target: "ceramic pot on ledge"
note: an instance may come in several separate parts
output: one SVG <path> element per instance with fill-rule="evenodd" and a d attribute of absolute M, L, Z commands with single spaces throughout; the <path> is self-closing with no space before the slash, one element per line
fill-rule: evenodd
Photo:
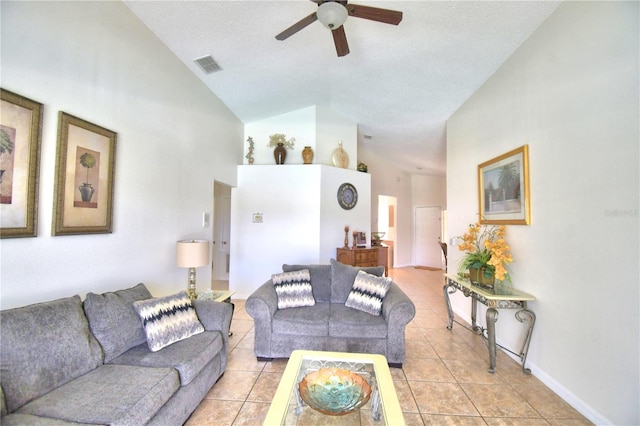
<path fill-rule="evenodd" d="M 302 152 L 303 163 L 306 164 L 312 164 L 314 153 L 311 147 L 309 146 L 305 146 Z"/>
<path fill-rule="evenodd" d="M 278 143 L 274 150 L 274 157 L 276 164 L 281 165 L 279 164 L 284 164 L 286 157 L 287 154 L 286 149 L 282 143 Z"/>

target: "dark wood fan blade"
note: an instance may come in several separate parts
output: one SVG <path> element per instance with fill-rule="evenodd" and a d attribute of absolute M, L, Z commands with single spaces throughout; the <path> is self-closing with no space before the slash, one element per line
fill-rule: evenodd
<path fill-rule="evenodd" d="M 352 4 L 348 4 L 347 8 L 350 16 L 389 24 L 398 25 L 401 21 L 403 16 L 402 12 L 386 9 L 376 8 L 367 6 Z"/>
<path fill-rule="evenodd" d="M 332 33 L 336 49 L 337 55 L 340 57 L 349 54 L 349 49 L 343 25 L 338 28 L 333 30 L 332 29 Z"/>
<path fill-rule="evenodd" d="M 317 20 L 317 16 L 315 12 L 310 15 L 304 18 L 274 37 L 278 40 L 284 40 L 296 33 Z"/>

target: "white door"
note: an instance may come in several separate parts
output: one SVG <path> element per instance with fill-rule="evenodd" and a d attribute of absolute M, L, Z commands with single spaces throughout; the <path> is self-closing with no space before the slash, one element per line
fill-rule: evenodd
<path fill-rule="evenodd" d="M 213 254 L 213 267 L 212 279 L 215 281 L 229 281 L 229 275 L 230 239 L 230 214 L 231 198 L 228 196 L 222 196 L 220 197 L 215 197 L 214 216 L 215 214 L 214 225 Z"/>
<path fill-rule="evenodd" d="M 441 207 L 416 207 L 414 218 L 415 227 L 414 240 L 415 266 L 419 266 L 437 269 L 441 269 L 442 263 L 441 250 L 439 243 L 441 240 Z"/>

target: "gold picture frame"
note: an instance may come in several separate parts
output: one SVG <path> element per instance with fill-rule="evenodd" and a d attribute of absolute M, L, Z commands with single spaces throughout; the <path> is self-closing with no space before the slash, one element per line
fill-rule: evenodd
<path fill-rule="evenodd" d="M 529 178 L 528 144 L 518 148 L 478 165 L 478 195 L 480 218 L 480 224 L 530 225 L 530 201 Z"/>
<path fill-rule="evenodd" d="M 52 229 L 52 236 L 88 234 L 112 233 L 112 227 L 115 163 L 117 133 L 61 111 L 59 115 L 55 179 L 54 206 Z"/>
<path fill-rule="evenodd" d="M 0 230 L 0 238 L 37 237 L 37 209 L 40 153 L 43 116 L 43 104 L 6 90 L 0 89 L 1 94 L 0 121 L 0 213 L 2 219 L 2 226 Z"/>

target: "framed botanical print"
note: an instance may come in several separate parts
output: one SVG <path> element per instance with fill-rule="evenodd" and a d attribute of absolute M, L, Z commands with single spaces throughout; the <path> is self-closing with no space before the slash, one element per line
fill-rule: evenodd
<path fill-rule="evenodd" d="M 478 194 L 480 218 L 480 224 L 514 224 L 530 225 L 530 202 L 529 179 L 528 144 L 478 165 Z"/>
<path fill-rule="evenodd" d="M 52 230 L 54 236 L 65 235 L 111 233 L 112 227 L 116 141 L 117 133 L 66 113 L 59 112 L 57 158 L 56 163 L 54 201 L 54 212 Z"/>
<path fill-rule="evenodd" d="M 0 88 L 1 95 L 0 118 L 0 215 L 1 219 L 0 238 L 37 237 L 37 212 L 39 167 L 43 112 L 43 105 L 32 100 Z"/>

